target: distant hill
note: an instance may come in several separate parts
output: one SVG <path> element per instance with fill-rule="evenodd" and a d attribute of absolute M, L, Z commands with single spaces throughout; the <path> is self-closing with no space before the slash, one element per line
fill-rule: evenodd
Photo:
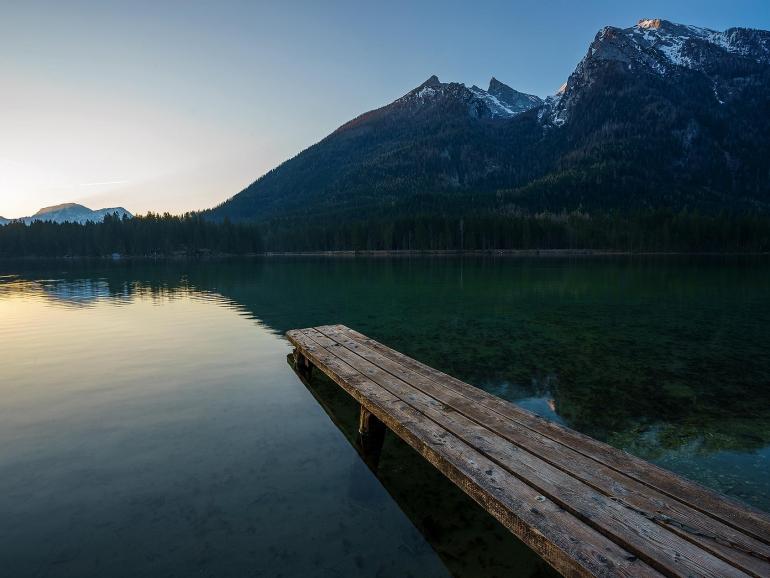
<path fill-rule="evenodd" d="M 658 20 L 642 20 L 631 28 L 605 27 L 598 32 L 586 54 L 559 92 L 545 100 L 516 91 L 493 77 L 487 90 L 456 83 L 443 83 L 435 76 L 390 104 L 357 117 L 206 214 L 207 218 L 258 221 L 298 218 L 355 219 L 421 214 L 467 215 L 471 213 L 516 214 L 521 211 L 607 211 L 664 208 L 705 211 L 767 211 L 770 206 L 770 32 L 735 27 L 721 32 Z"/>
<path fill-rule="evenodd" d="M 70 222 L 83 224 L 87 222 L 102 222 L 106 215 L 112 215 L 116 214 L 120 218 L 126 217 L 131 218 L 134 216 L 125 209 L 121 207 L 93 210 L 79 204 L 73 203 L 67 203 L 43 208 L 31 216 L 12 220 L 0 218 L 0 226 L 13 221 L 23 222 L 27 224 L 37 221 L 54 222 L 59 223 Z"/>

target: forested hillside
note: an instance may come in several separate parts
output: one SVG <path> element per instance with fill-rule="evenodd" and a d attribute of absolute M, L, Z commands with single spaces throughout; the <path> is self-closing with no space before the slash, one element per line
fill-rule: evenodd
<path fill-rule="evenodd" d="M 391 104 L 359 116 L 212 210 L 180 217 L 149 215 L 132 219 L 107 218 L 103 224 L 14 223 L 0 228 L 0 256 L 55 256 L 252 254 L 264 251 L 570 249 L 582 250 L 770 252 L 770 32 L 736 28 L 719 32 L 657 20 L 645 20 L 630 28 L 603 27 L 559 93 L 545 100 L 516 91 L 493 78 L 487 90 L 458 83 L 442 83 L 434 76 Z"/>
<path fill-rule="evenodd" d="M 261 178 L 222 205 L 206 213 L 207 219 L 262 222 L 285 218 L 349 220 L 398 219 L 423 213 L 448 218 L 481 214 L 498 217 L 525 212 L 633 212 L 655 210 L 745 213 L 770 209 L 770 71 L 770 32 L 732 28 L 722 33 L 650 19 L 628 29 L 603 28 L 561 91 L 544 102 L 532 96 L 531 105 L 501 115 L 491 103 L 491 95 L 520 94 L 494 80 L 488 92 L 455 83 L 440 83 L 436 76 L 387 106 L 362 115 Z"/>

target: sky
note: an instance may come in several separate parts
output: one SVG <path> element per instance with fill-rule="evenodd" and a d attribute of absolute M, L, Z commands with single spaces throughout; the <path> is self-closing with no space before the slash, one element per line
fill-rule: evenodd
<path fill-rule="evenodd" d="M 770 0 L 531 1 L 409 1 L 285 0 L 273 2 L 225 0 L 83 1 L 0 0 L 0 215 L 9 218 L 28 216 L 44 206 L 75 201 L 93 208 L 122 206 L 135 213 L 196 210 L 215 206 L 355 116 L 393 101 L 431 76 L 486 87 L 492 75 L 520 91 L 546 96 L 555 92 L 583 56 L 596 33 L 604 25 L 633 26 L 640 18 L 659 18 L 721 30 L 733 26 L 770 29 Z"/>

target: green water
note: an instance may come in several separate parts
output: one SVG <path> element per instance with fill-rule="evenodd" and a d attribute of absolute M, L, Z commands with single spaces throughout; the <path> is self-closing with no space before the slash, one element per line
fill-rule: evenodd
<path fill-rule="evenodd" d="M 770 262 L 765 258 L 667 258 L 591 259 L 298 259 L 272 259 L 210 263 L 67 263 L 0 266 L 0 568 L 12 568 L 11 576 L 488 576 L 549 574 L 543 563 L 399 441 L 389 436 L 375 477 L 352 446 L 356 407 L 336 386 L 318 378 L 305 387 L 285 361 L 290 348 L 281 335 L 290 328 L 331 323 L 344 323 L 416 358 L 536 412 L 643 457 L 768 511 L 770 506 Z"/>

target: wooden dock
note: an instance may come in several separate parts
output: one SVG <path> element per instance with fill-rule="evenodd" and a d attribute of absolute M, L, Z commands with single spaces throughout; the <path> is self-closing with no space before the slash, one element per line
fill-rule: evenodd
<path fill-rule="evenodd" d="M 615 448 L 544 419 L 408 357 L 340 324 L 290 331 L 286 334 L 295 347 L 296 369 L 307 376 L 314 366 L 346 390 L 361 406 L 360 432 L 369 443 L 380 444 L 386 425 L 564 576 L 669 576 L 722 578 L 736 576 L 770 577 L 770 516 Z"/>

